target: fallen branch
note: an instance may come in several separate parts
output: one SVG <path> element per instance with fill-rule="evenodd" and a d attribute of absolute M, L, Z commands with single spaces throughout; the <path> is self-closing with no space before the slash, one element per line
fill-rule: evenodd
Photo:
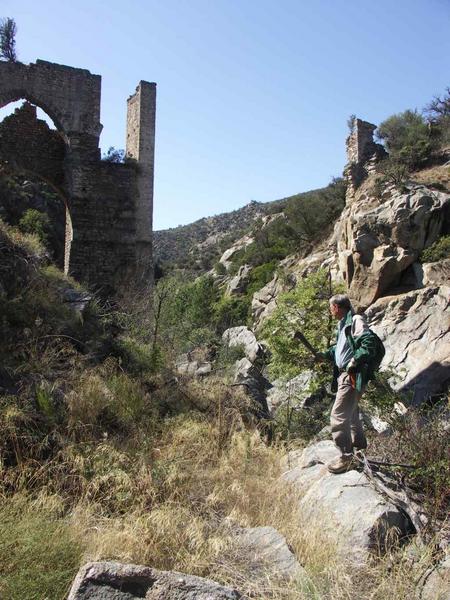
<path fill-rule="evenodd" d="M 386 496 L 396 505 L 406 513 L 410 519 L 417 533 L 419 540 L 422 541 L 421 533 L 427 522 L 425 515 L 421 514 L 420 511 L 419 506 L 409 499 L 406 492 L 397 492 L 389 488 L 376 477 L 370 466 L 370 461 L 364 456 L 358 459 L 363 465 L 363 471 L 366 475 L 377 491 Z"/>

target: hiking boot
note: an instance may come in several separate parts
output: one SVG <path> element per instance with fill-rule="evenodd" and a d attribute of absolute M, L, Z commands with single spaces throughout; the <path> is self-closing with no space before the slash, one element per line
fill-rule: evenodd
<path fill-rule="evenodd" d="M 331 462 L 327 465 L 328 471 L 334 474 L 338 474 L 346 472 L 351 469 L 354 465 L 353 460 L 353 455 L 348 454 L 344 454 L 339 457 Z"/>

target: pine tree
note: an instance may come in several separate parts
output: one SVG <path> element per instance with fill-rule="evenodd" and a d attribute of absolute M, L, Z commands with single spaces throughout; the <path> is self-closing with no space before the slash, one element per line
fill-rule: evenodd
<path fill-rule="evenodd" d="M 12 62 L 18 61 L 15 48 L 15 36 L 17 32 L 17 27 L 14 19 L 9 18 L 5 18 L 0 20 L 0 58 Z"/>

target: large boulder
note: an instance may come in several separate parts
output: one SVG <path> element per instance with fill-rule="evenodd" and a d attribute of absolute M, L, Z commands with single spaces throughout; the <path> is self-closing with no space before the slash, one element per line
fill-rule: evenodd
<path fill-rule="evenodd" d="M 255 362 L 264 355 L 264 348 L 257 340 L 253 332 L 245 326 L 238 326 L 227 329 L 223 334 L 222 337 L 223 342 L 229 347 L 242 347 L 248 360 L 253 363 Z"/>
<path fill-rule="evenodd" d="M 416 405 L 428 398 L 445 390 L 450 378 L 450 285 L 433 288 L 426 288 L 395 296 L 389 296 L 379 299 L 365 312 L 370 325 L 377 334 L 385 341 L 386 354 L 381 367 L 391 370 L 395 375 L 391 382 L 396 389 L 411 393 L 411 402 Z"/>
<path fill-rule="evenodd" d="M 437 240 L 444 228 L 447 208 L 450 202 L 450 194 L 429 189 L 425 185 L 411 185 L 406 192 L 400 191 L 393 186 L 387 189 L 381 199 L 376 199 L 365 191 L 358 192 L 346 207 L 337 226 L 337 246 L 339 257 L 340 269 L 349 287 L 350 296 L 363 306 L 368 306 L 383 294 L 401 283 L 402 275 L 417 259 L 421 251 Z"/>
<path fill-rule="evenodd" d="M 426 573 L 421 591 L 419 596 L 420 600 L 449 600 L 450 596 L 450 556 L 448 556 L 433 569 Z"/>
<path fill-rule="evenodd" d="M 74 581 L 67 600 L 136 600 L 144 598 L 148 600 L 237 600 L 242 597 L 237 591 L 210 580 L 175 572 L 158 571 L 149 567 L 113 562 L 99 562 L 87 564 L 80 569 Z"/>
<path fill-rule="evenodd" d="M 313 396 L 310 391 L 310 384 L 315 372 L 309 370 L 305 370 L 297 376 L 288 381 L 276 380 L 272 382 L 273 387 L 267 391 L 267 400 L 269 408 L 272 413 L 276 412 L 279 408 L 289 403 L 291 407 L 299 408 L 304 407 Z"/>
<path fill-rule="evenodd" d="M 249 278 L 252 268 L 246 264 L 241 266 L 236 274 L 229 282 L 227 286 L 227 293 L 230 295 L 235 295 L 244 293 L 246 290 L 249 282 Z"/>
<path fill-rule="evenodd" d="M 260 585 L 266 583 L 268 579 L 279 580 L 306 579 L 306 573 L 287 544 L 285 538 L 275 528 L 267 526 L 241 529 L 236 536 L 236 546 L 241 556 L 245 555 L 245 571 L 248 577 Z"/>
<path fill-rule="evenodd" d="M 388 501 L 373 487 L 371 482 L 364 473 L 353 470 L 337 475 L 329 473 L 326 464 L 339 454 L 332 441 L 322 441 L 305 449 L 301 454 L 297 453 L 290 461 L 290 469 L 283 474 L 283 479 L 299 487 L 303 493 L 299 502 L 299 508 L 303 519 L 314 527 L 320 527 L 337 545 L 337 551 L 355 564 L 364 564 L 373 552 L 378 552 L 388 546 L 395 536 L 404 536 L 412 533 L 412 527 L 408 518 L 398 508 Z"/>

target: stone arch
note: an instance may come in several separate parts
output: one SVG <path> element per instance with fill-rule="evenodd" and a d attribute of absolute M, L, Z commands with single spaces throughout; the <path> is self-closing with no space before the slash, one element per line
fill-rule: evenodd
<path fill-rule="evenodd" d="M 154 83 L 140 82 L 134 95 L 128 99 L 127 131 L 127 157 L 133 160 L 125 164 L 111 164 L 100 160 L 99 138 L 102 127 L 100 120 L 101 77 L 85 70 L 39 60 L 32 64 L 0 62 L 0 108 L 23 97 L 45 111 L 53 121 L 66 142 L 62 169 L 56 177 L 39 166 L 38 156 L 30 159 L 30 163 L 21 165 L 48 179 L 64 191 L 71 217 L 71 225 L 65 238 L 72 241 L 65 270 L 78 279 L 103 290 L 118 289 L 128 275 L 131 280 L 151 283 L 152 271 L 152 239 L 151 235 L 153 194 L 154 134 L 156 87 Z M 9 158 L 15 154 L 11 149 Z"/>

